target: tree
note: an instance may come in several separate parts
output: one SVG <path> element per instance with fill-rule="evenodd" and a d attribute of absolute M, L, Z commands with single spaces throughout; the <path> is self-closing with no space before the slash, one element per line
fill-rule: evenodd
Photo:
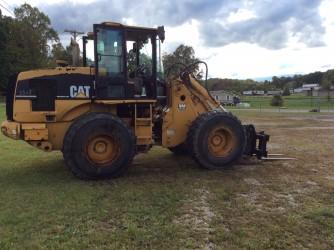
<path fill-rule="evenodd" d="M 283 79 L 279 77 L 274 76 L 273 78 L 272 76 L 272 84 L 273 84 L 275 88 L 280 89 L 282 89 L 284 84 Z"/>
<path fill-rule="evenodd" d="M 48 67 L 50 62 L 49 58 L 50 54 L 50 49 L 49 45 L 59 41 L 58 34 L 51 26 L 51 22 L 47 15 L 37 9 L 32 7 L 28 4 L 24 4 L 14 10 L 15 18 L 0 16 L 0 89 L 5 90 L 10 75 L 27 70 L 39 68 Z"/>
<path fill-rule="evenodd" d="M 190 46 L 180 44 L 173 53 L 169 54 L 165 54 L 163 57 L 163 64 L 165 71 L 166 74 L 175 75 L 179 75 L 180 71 L 185 67 L 177 63 L 180 63 L 188 66 L 189 65 L 199 60 L 199 59 L 195 57 L 195 53 L 194 49 Z M 190 68 L 191 71 L 196 72 L 197 72 L 199 68 L 196 64 L 191 70 Z"/>
<path fill-rule="evenodd" d="M 68 47 L 67 45 L 66 50 L 60 42 L 59 42 L 52 45 L 51 55 L 49 58 L 49 63 L 47 63 L 51 66 L 56 66 L 56 60 L 62 60 L 67 61 L 70 65 L 72 60 L 71 49 L 69 45 Z"/>
<path fill-rule="evenodd" d="M 274 95 L 271 101 L 271 106 L 276 106 L 280 107 L 283 106 L 284 101 L 282 97 L 279 95 Z"/>
<path fill-rule="evenodd" d="M 53 43 L 59 41 L 58 35 L 56 31 L 51 27 L 51 23 L 49 17 L 42 12 L 39 11 L 38 8 L 30 6 L 29 4 L 22 4 L 19 8 L 15 8 L 14 12 L 15 16 L 15 23 L 18 25 L 15 25 L 14 30 L 17 40 L 16 42 L 22 46 L 19 46 L 24 57 L 21 58 L 26 68 L 29 69 L 44 67 L 48 64 L 48 56 L 50 49 L 48 42 Z"/>
<path fill-rule="evenodd" d="M 330 100 L 330 96 L 331 86 L 333 85 L 334 81 L 334 70 L 328 70 L 323 76 L 321 82 L 321 84 L 322 88 L 326 90 L 327 92 L 327 99 Z"/>
<path fill-rule="evenodd" d="M 318 83 L 318 85 L 321 81 L 323 76 L 323 73 L 318 71 L 313 73 L 312 73 L 304 75 L 303 77 L 302 75 L 303 82 L 309 84 L 314 84 Z"/>
<path fill-rule="evenodd" d="M 8 78 L 9 78 L 9 68 L 8 59 L 9 61 L 7 50 L 6 51 L 7 44 L 9 37 L 9 28 L 7 20 L 7 18 L 2 16 L 1 9 L 0 12 L 0 91 L 4 91 L 4 86 L 6 86 Z"/>

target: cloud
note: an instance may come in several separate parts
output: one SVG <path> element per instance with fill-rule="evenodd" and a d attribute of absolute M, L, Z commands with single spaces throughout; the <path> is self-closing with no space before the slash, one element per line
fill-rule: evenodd
<path fill-rule="evenodd" d="M 98 23 L 104 21 L 112 21 L 121 22 L 125 19 L 130 19 L 141 25 L 159 25 L 164 24 L 170 26 L 175 26 L 183 24 L 194 17 L 196 19 L 205 19 L 217 10 L 223 7 L 225 0 L 211 0 L 208 4 L 207 0 L 199 0 L 195 1 L 189 0 L 169 1 L 141 0 L 143 1 L 119 0 L 101 0 L 94 2 L 81 4 L 70 2 L 66 3 L 62 2 L 54 4 L 44 4 L 39 7 L 51 18 L 53 24 L 57 30 L 61 31 L 66 28 L 75 28 L 87 31 L 91 29 L 93 23 Z"/>
<path fill-rule="evenodd" d="M 246 42 L 256 44 L 262 47 L 270 49 L 279 49 L 284 48 L 291 37 L 296 38 L 299 42 L 304 44 L 309 47 L 318 47 L 324 45 L 323 36 L 325 32 L 319 12 L 319 6 L 322 1 L 304 0 L 298 0 L 292 1 L 288 0 L 272 1 L 255 1 L 249 8 L 256 15 L 250 19 L 232 23 L 226 22 L 217 16 L 209 19 L 207 23 L 202 23 L 200 28 L 204 42 L 208 46 L 218 47 L 237 42 Z"/>
<path fill-rule="evenodd" d="M 48 15 L 51 19 L 53 27 L 59 32 L 61 32 L 65 29 L 74 29 L 79 30 L 85 32 L 92 31 L 92 24 L 110 20 L 121 20 L 123 15 L 122 14 L 123 9 L 122 2 L 119 3 L 115 6 L 120 6 L 115 8 L 114 1 L 107 1 L 103 0 L 96 3 L 79 4 L 71 2 L 66 3 L 62 2 L 54 4 L 44 4 L 40 6 L 40 9 Z"/>
<path fill-rule="evenodd" d="M 263 0 L 259 1 L 251 0 L 165 0 L 158 1 L 150 0 L 132 1 L 128 0 L 101 0 L 96 2 L 80 3 L 62 2 L 51 4 L 44 4 L 39 7 L 50 16 L 54 26 L 59 32 L 67 28 L 76 29 L 86 32 L 92 30 L 92 24 L 110 20 L 120 22 L 131 20 L 138 25 L 149 26 L 165 25 L 171 27 L 179 26 L 192 20 L 199 21 L 200 38 L 206 47 L 220 47 L 233 43 L 244 42 L 256 44 L 262 47 L 272 49 L 280 49 L 286 46 L 291 36 L 309 47 L 316 47 L 324 45 L 322 38 L 325 32 L 318 9 L 321 1 L 309 0 Z M 240 10 L 255 15 L 232 22 L 230 16 L 234 13 L 243 13 Z"/>

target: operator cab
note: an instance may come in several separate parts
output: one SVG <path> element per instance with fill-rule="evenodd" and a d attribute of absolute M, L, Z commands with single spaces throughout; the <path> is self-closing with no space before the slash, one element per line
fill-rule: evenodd
<path fill-rule="evenodd" d="M 95 68 L 95 99 L 155 99 L 159 98 L 165 94 L 161 53 L 161 44 L 164 40 L 164 26 L 156 28 L 158 29 L 127 26 L 118 23 L 108 22 L 100 24 L 95 24 L 93 33 L 88 33 L 88 35 L 83 37 L 83 60 L 84 66 L 90 66 Z M 94 61 L 89 58 L 87 54 L 87 44 L 92 42 L 94 43 Z"/>

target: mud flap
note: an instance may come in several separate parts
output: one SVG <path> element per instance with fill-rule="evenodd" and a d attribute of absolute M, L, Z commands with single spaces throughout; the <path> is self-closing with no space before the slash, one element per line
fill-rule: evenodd
<path fill-rule="evenodd" d="M 255 156 L 259 159 L 265 158 L 268 157 L 267 147 L 267 143 L 269 140 L 270 136 L 264 133 L 264 131 L 257 133 L 255 129 L 254 125 L 250 124 L 248 125 L 244 125 L 245 132 L 246 136 L 246 143 L 244 151 L 244 155 L 249 156 Z"/>

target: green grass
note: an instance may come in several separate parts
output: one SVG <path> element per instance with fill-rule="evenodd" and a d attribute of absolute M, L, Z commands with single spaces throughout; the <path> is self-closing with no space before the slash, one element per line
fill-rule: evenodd
<path fill-rule="evenodd" d="M 330 206 L 332 207 L 326 207 L 324 208 L 322 207 L 312 210 L 305 215 L 305 217 L 315 223 L 322 232 L 328 236 L 330 236 L 334 231 L 334 206 Z"/>
<path fill-rule="evenodd" d="M 304 95 L 300 95 L 296 94 L 297 95 L 283 96 L 284 104 L 283 106 L 286 108 L 293 109 L 310 109 L 319 107 L 322 109 L 333 109 L 334 107 L 334 99 L 332 99 L 328 100 L 327 97 L 319 97 L 321 98 L 313 97 L 308 97 Z M 277 108 L 270 105 L 272 97 L 273 96 L 243 96 L 241 100 L 243 102 L 249 103 L 251 106 L 251 108 Z"/>
<path fill-rule="evenodd" d="M 167 150 L 158 147 L 154 148 L 147 154 L 137 156 L 128 173 L 122 178 L 105 181 L 82 181 L 73 177 L 64 164 L 60 152 L 45 153 L 31 147 L 27 143 L 8 139 L 0 135 L 0 249 L 181 249 L 207 248 L 222 249 L 293 249 L 300 248 L 323 249 L 333 249 L 334 245 L 333 211 L 334 197 L 332 144 L 334 137 L 333 130 L 316 130 L 322 126 L 332 126 L 330 122 L 321 121 L 321 116 L 311 115 L 305 116 L 299 115 L 244 112 L 238 112 L 241 119 L 246 122 L 254 121 L 259 129 L 264 129 L 272 135 L 271 145 L 276 152 L 282 152 L 298 158 L 298 161 L 286 162 L 245 162 L 228 171 L 211 171 L 201 170 L 189 157 L 176 157 Z M 0 106 L 0 120 L 4 119 L 4 106 Z M 314 125 L 314 130 L 308 129 Z"/>

